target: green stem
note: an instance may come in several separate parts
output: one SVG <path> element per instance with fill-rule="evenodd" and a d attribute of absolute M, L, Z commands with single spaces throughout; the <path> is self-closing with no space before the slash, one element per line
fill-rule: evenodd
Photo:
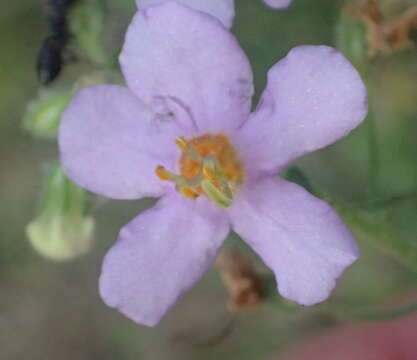
<path fill-rule="evenodd" d="M 339 304 L 328 304 L 318 305 L 321 312 L 332 315 L 340 319 L 345 320 L 368 321 L 381 321 L 399 318 L 410 314 L 417 311 L 417 302 L 413 302 L 413 303 L 397 307 L 390 310 L 380 310 L 382 311 L 366 309 L 354 310 L 348 308 L 352 306 L 346 305 L 343 307 Z M 289 302 L 278 296 L 272 296 L 273 301 L 268 302 L 279 307 L 282 311 L 289 312 L 299 311 L 305 309 L 305 308 L 296 304 Z"/>
<path fill-rule="evenodd" d="M 368 130 L 368 150 L 369 170 L 368 174 L 369 188 L 369 194 L 372 199 L 377 198 L 379 194 L 378 180 L 380 169 L 380 162 L 378 145 L 377 129 L 375 121 L 375 117 L 371 100 L 369 100 L 369 107 L 367 120 Z M 368 90 L 370 87 L 368 84 Z"/>
<path fill-rule="evenodd" d="M 398 307 L 391 310 L 385 311 L 365 311 L 361 310 L 357 311 L 341 310 L 334 311 L 336 310 L 329 309 L 329 312 L 338 317 L 345 319 L 350 319 L 364 321 L 380 321 L 389 320 L 405 316 L 417 311 L 417 302 Z"/>

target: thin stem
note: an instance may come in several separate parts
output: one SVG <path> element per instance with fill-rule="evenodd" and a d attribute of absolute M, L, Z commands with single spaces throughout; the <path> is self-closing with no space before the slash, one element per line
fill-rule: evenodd
<path fill-rule="evenodd" d="M 398 307 L 391 310 L 385 311 L 367 311 L 361 310 L 357 311 L 341 310 L 333 310 L 329 309 L 331 313 L 339 317 L 346 319 L 351 319 L 365 321 L 380 321 L 389 320 L 405 316 L 417 311 L 417 302 Z"/>
<path fill-rule="evenodd" d="M 413 303 L 396 307 L 390 310 L 374 310 L 366 309 L 354 310 L 350 309 L 347 304 L 343 309 L 341 305 L 331 304 L 324 304 L 319 306 L 320 311 L 324 313 L 330 314 L 340 319 L 346 320 L 369 321 L 381 321 L 394 319 L 405 316 L 417 311 L 417 302 L 413 302 Z M 273 304 L 279 306 L 282 311 L 299 311 L 305 309 L 305 308 L 296 304 L 289 302 L 278 296 L 273 296 Z"/>
<path fill-rule="evenodd" d="M 379 146 L 377 134 L 377 129 L 375 121 L 375 115 L 373 109 L 373 105 L 371 101 L 369 103 L 369 110 L 367 119 L 368 129 L 368 152 L 369 170 L 368 174 L 369 188 L 369 193 L 371 198 L 377 198 L 379 193 L 378 180 L 380 169 Z"/>

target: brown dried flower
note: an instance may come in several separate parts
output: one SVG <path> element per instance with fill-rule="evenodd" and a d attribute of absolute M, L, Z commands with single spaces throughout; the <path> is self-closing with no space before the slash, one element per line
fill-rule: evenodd
<path fill-rule="evenodd" d="M 230 294 L 229 307 L 234 310 L 256 307 L 261 301 L 263 296 L 263 283 L 261 278 L 257 273 L 253 263 L 239 252 L 235 250 L 223 250 L 217 258 L 216 265 L 220 272 L 223 281 Z"/>
<path fill-rule="evenodd" d="M 417 27 L 417 6 L 411 7 L 402 14 L 391 20 L 386 20 L 383 15 L 376 1 L 374 0 L 365 0 L 360 3 L 353 3 L 348 5 L 347 11 L 362 22 L 366 28 L 366 35 L 369 47 L 369 56 L 374 56 L 380 53 L 385 54 L 413 47 L 416 44 L 410 39 L 411 30 Z"/>

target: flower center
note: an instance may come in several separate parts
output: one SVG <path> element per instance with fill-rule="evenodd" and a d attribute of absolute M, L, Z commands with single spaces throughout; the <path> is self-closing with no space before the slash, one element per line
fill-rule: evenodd
<path fill-rule="evenodd" d="M 244 177 L 243 169 L 237 155 L 228 138 L 225 134 L 221 133 L 216 135 L 210 134 L 206 134 L 188 140 L 183 137 L 177 137 L 176 143 L 182 152 L 179 162 L 180 175 L 172 173 L 167 170 L 162 166 L 158 166 L 155 171 L 157 176 L 162 180 L 175 182 L 177 191 L 187 198 L 196 200 L 200 195 L 204 195 L 221 207 L 226 208 L 232 204 L 233 200 L 233 194 Z"/>

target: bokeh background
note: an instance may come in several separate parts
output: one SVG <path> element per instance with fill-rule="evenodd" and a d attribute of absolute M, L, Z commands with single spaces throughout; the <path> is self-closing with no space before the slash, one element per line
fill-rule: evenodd
<path fill-rule="evenodd" d="M 103 256 L 116 237 L 119 228 L 152 202 L 148 201 L 98 201 L 92 210 L 96 222 L 95 247 L 86 255 L 70 262 L 58 263 L 45 260 L 33 250 L 26 238 L 25 227 L 36 214 L 46 165 L 58 156 L 55 142 L 37 140 L 21 129 L 21 122 L 28 102 L 37 96 L 39 87 L 34 67 L 38 49 L 47 32 L 45 0 L 26 0 L 0 3 L 0 309 L 0 360 L 60 360 L 207 359 L 266 359 L 273 354 L 277 356 L 312 335 L 345 321 L 324 306 L 299 310 L 289 309 L 272 298 L 253 310 L 231 313 L 227 308 L 228 296 L 217 271 L 213 270 L 182 300 L 156 329 L 138 326 L 103 304 L 98 294 L 97 281 Z M 380 167 L 377 177 L 381 199 L 413 192 L 417 185 L 417 50 L 413 49 L 372 59 L 369 81 L 376 124 Z M 257 94 L 264 88 L 267 69 L 286 54 L 294 46 L 301 44 L 320 44 L 335 45 L 335 33 L 343 0 L 298 0 L 286 11 L 273 11 L 264 6 L 260 0 L 236 0 L 237 14 L 234 31 L 253 64 Z M 394 256 L 379 249 L 377 236 L 362 236 L 359 240 L 363 256 L 343 277 L 330 301 L 345 309 L 376 308 L 417 288 L 417 275 Z M 329 197 L 355 206 L 370 198 L 368 182 L 369 175 L 368 128 L 365 122 L 346 139 L 328 148 L 299 160 L 297 164 L 314 186 Z M 405 241 L 417 245 L 417 202 L 414 197 L 399 201 L 390 209 L 388 219 L 393 225 L 395 241 Z M 109 49 L 115 51 L 121 46 L 124 32 L 135 10 L 134 0 L 107 0 L 108 7 L 107 40 Z M 69 63 L 51 89 L 64 88 L 82 74 L 89 74 L 95 68 L 82 54 L 77 54 L 78 60 Z M 414 4 L 415 0 L 379 0 L 386 16 L 394 16 Z M 248 251 L 234 236 L 227 245 Z"/>

